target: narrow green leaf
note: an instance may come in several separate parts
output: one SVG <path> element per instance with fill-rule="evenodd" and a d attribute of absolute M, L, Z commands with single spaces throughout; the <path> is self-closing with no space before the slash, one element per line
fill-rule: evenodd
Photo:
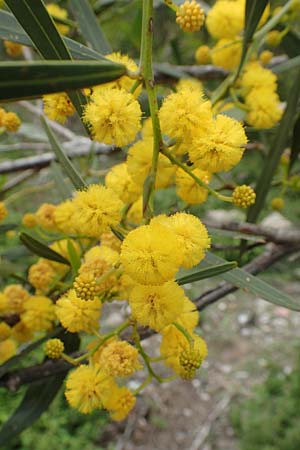
<path fill-rule="evenodd" d="M 222 278 L 235 286 L 240 288 L 245 289 L 253 294 L 258 296 L 271 303 L 296 311 L 300 311 L 300 300 L 294 299 L 287 294 L 277 289 L 255 276 L 254 276 L 239 268 L 235 268 L 229 272 L 223 274 Z M 206 257 L 201 264 L 205 265 L 218 264 L 222 264 L 226 262 L 224 259 L 215 255 L 210 252 L 207 252 Z"/>
<path fill-rule="evenodd" d="M 300 43 L 300 33 L 294 29 L 294 30 L 289 31 L 284 37 L 281 44 L 283 48 L 287 55 L 291 58 L 297 57 L 299 55 Z"/>
<path fill-rule="evenodd" d="M 48 137 L 49 141 L 54 152 L 63 169 L 66 173 L 72 182 L 74 186 L 77 190 L 85 188 L 86 184 L 79 174 L 66 154 L 59 144 L 52 131 L 48 125 L 47 122 L 43 116 L 41 116 L 41 122 L 44 127 Z"/>
<path fill-rule="evenodd" d="M 279 64 L 272 67 L 272 71 L 276 74 L 280 74 L 291 71 L 292 70 L 300 67 L 300 56 L 296 56 L 296 57 L 289 59 Z M 299 46 L 299 52 L 300 50 L 300 44 Z"/>
<path fill-rule="evenodd" d="M 17 21 L 13 15 L 5 11 L 0 10 L 0 39 L 7 40 L 31 47 L 33 46 L 33 42 L 31 40 Z M 63 37 L 63 40 L 73 58 L 82 60 L 85 59 L 91 60 L 93 59 L 98 60 L 103 58 L 103 56 L 97 52 L 67 37 Z"/>
<path fill-rule="evenodd" d="M 50 166 L 50 170 L 51 170 L 56 189 L 58 190 L 63 201 L 72 197 L 73 192 L 69 185 L 65 182 L 64 177 L 63 171 L 61 169 L 60 165 L 54 161 L 53 161 Z"/>
<path fill-rule="evenodd" d="M 176 280 L 179 285 L 186 285 L 184 284 L 195 282 L 204 279 L 216 276 L 231 270 L 235 268 L 238 264 L 235 262 L 227 262 L 220 264 L 216 265 L 203 269 L 201 269 L 190 274 L 181 277 Z"/>
<path fill-rule="evenodd" d="M 69 239 L 68 238 L 67 245 L 68 254 L 69 256 L 71 265 L 73 272 L 74 275 L 76 276 L 81 265 L 81 261 L 80 254 L 76 250 L 71 240 Z"/>
<path fill-rule="evenodd" d="M 296 122 L 294 127 L 292 141 L 291 148 L 291 152 L 289 164 L 289 173 L 296 162 L 300 154 L 300 115 L 298 115 L 298 118 Z"/>
<path fill-rule="evenodd" d="M 23 398 L 21 403 L 9 419 L 5 422 L 0 431 L 0 446 L 6 448 L 9 441 L 34 423 L 48 407 L 54 399 L 60 388 L 66 375 L 67 371 L 58 375 L 48 378 L 47 382 L 42 381 L 32 384 L 27 390 Z M 73 334 L 62 332 L 59 338 L 64 341 L 66 352 L 69 353 L 76 351 L 79 347 L 80 341 L 77 334 Z"/>
<path fill-rule="evenodd" d="M 117 79 L 125 73 L 125 67 L 114 63 L 102 60 L 104 61 L 60 61 L 62 62 L 53 61 L 41 62 L 43 61 L 25 62 L 0 62 L 0 101 L 14 101 L 22 99 L 38 97 L 45 94 L 86 87 L 107 82 Z"/>
<path fill-rule="evenodd" d="M 18 227 L 18 225 L 16 224 L 11 224 L 7 223 L 9 224 L 0 224 L 0 233 L 3 233 L 7 231 L 12 230 Z"/>
<path fill-rule="evenodd" d="M 26 233 L 22 232 L 19 237 L 22 243 L 33 253 L 41 257 L 67 265 L 71 265 L 69 261 L 61 255 L 50 248 L 46 244 Z"/>
<path fill-rule="evenodd" d="M 94 13 L 92 8 L 87 0 L 70 0 L 70 4 L 73 12 L 79 24 L 79 26 L 83 36 L 88 44 L 95 50 L 101 53 L 106 54 L 111 53 L 112 50 L 98 22 L 97 18 Z"/>
<path fill-rule="evenodd" d="M 269 154 L 266 159 L 255 189 L 257 195 L 255 204 L 249 208 L 247 219 L 248 222 L 255 222 L 257 219 L 265 203 L 266 198 L 271 185 L 272 180 L 284 149 L 289 145 L 295 121 L 297 117 L 296 113 L 300 96 L 300 70 L 298 70 L 293 84 L 291 87 L 289 94 L 286 108 L 279 126 L 275 134 L 273 143 L 270 147 Z"/>

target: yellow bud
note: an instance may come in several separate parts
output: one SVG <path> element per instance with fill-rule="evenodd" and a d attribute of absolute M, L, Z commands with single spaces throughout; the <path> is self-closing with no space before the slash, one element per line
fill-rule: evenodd
<path fill-rule="evenodd" d="M 210 49 L 207 45 L 203 45 L 198 47 L 195 53 L 195 59 L 197 64 L 209 64 L 211 61 Z"/>
<path fill-rule="evenodd" d="M 233 204 L 238 207 L 242 208 L 246 208 L 250 206 L 255 203 L 256 195 L 254 191 L 251 187 L 246 185 L 242 185 L 235 188 L 232 195 Z"/>
<path fill-rule="evenodd" d="M 259 58 L 262 64 L 266 65 L 269 64 L 269 63 L 274 55 L 273 52 L 269 51 L 270 50 L 265 50 L 260 54 Z"/>
<path fill-rule="evenodd" d="M 176 13 L 176 21 L 182 30 L 186 32 L 195 32 L 199 30 L 204 23 L 205 19 L 205 15 L 203 10 L 199 4 L 194 0 L 190 1 L 186 0 L 178 9 Z"/>
<path fill-rule="evenodd" d="M 16 114 L 12 112 L 9 112 L 5 114 L 3 118 L 3 125 L 6 129 L 7 131 L 12 132 L 16 132 L 20 126 L 21 124 L 21 122 L 19 118 Z"/>
<path fill-rule="evenodd" d="M 268 33 L 266 39 L 267 44 L 272 47 L 276 47 L 281 43 L 282 37 L 281 33 L 277 30 L 273 30 Z"/>
<path fill-rule="evenodd" d="M 99 290 L 97 286 L 95 276 L 91 273 L 87 272 L 83 272 L 77 276 L 74 282 L 73 286 L 75 290 L 78 297 L 85 300 L 94 300 L 94 298 L 99 292 Z"/>
<path fill-rule="evenodd" d="M 271 206 L 273 210 L 278 210 L 278 211 L 283 209 L 284 207 L 284 199 L 281 197 L 274 197 L 271 202 Z"/>
<path fill-rule="evenodd" d="M 182 351 L 179 356 L 179 362 L 182 369 L 181 372 L 181 377 L 185 379 L 190 379 L 194 377 L 196 370 L 200 367 L 203 360 L 203 354 L 199 349 L 192 346 Z"/>
<path fill-rule="evenodd" d="M 4 220 L 7 216 L 8 214 L 8 212 L 4 203 L 5 202 L 0 202 L 0 221 Z"/>
<path fill-rule="evenodd" d="M 64 351 L 64 343 L 59 339 L 55 338 L 47 341 L 44 348 L 45 353 L 49 358 L 54 359 L 59 359 Z"/>

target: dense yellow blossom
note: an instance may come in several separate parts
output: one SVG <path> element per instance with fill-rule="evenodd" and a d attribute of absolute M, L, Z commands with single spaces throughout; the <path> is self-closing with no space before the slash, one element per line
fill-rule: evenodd
<path fill-rule="evenodd" d="M 109 266 L 113 267 L 112 266 L 117 263 L 119 259 L 119 252 L 103 244 L 103 234 L 101 238 L 102 244 L 98 245 L 91 248 L 85 253 L 84 258 L 85 263 L 87 263 L 91 262 L 100 258 L 106 263 L 106 267 Z M 120 249 L 120 246 L 117 248 Z M 121 245 L 121 243 L 119 240 L 118 243 L 120 242 Z"/>
<path fill-rule="evenodd" d="M 205 19 L 205 14 L 199 3 L 196 2 L 196 0 L 187 0 L 182 4 L 181 4 L 177 10 L 176 15 L 176 21 L 182 30 L 186 32 L 193 32 L 197 31 L 201 28 L 204 23 Z"/>
<path fill-rule="evenodd" d="M 132 178 L 128 172 L 128 167 L 126 163 L 121 163 L 113 166 L 107 174 L 105 178 L 105 183 L 108 188 L 112 189 L 121 200 L 125 203 L 131 203 L 135 201 L 142 193 L 142 186 L 134 182 Z"/>
<path fill-rule="evenodd" d="M 277 47 L 281 42 L 282 38 L 282 34 L 280 31 L 276 30 L 273 30 L 269 32 L 266 37 L 266 42 L 269 46 L 273 47 Z"/>
<path fill-rule="evenodd" d="M 245 101 L 246 106 L 249 108 L 249 112 L 247 113 L 246 120 L 248 124 L 256 128 L 271 128 L 276 125 L 281 118 L 283 113 L 283 110 L 280 105 L 280 100 L 277 93 L 267 88 L 261 87 L 263 88 L 252 89 L 250 93 L 246 96 Z"/>
<path fill-rule="evenodd" d="M 257 62 L 252 62 L 247 65 L 243 74 L 240 81 L 240 85 L 244 90 L 247 95 L 252 89 L 262 89 L 264 88 L 269 90 L 267 91 L 275 91 L 277 87 L 277 78 L 275 74 L 271 71 L 261 66 L 261 64 Z"/>
<path fill-rule="evenodd" d="M 7 339 L 0 342 L 0 364 L 4 363 L 6 361 L 16 354 L 17 348 L 17 347 L 15 343 L 12 339 Z"/>
<path fill-rule="evenodd" d="M 36 215 L 32 213 L 26 213 L 22 218 L 22 224 L 27 228 L 32 228 L 36 226 L 37 224 L 37 222 Z"/>
<path fill-rule="evenodd" d="M 268 50 L 264 50 L 260 55 L 259 58 L 260 62 L 264 65 L 270 64 L 269 63 L 273 57 L 274 56 L 273 52 L 272 52 Z"/>
<path fill-rule="evenodd" d="M 190 159 L 194 163 L 196 167 L 213 172 L 228 171 L 237 164 L 241 159 L 244 151 L 243 147 L 247 142 L 247 138 L 242 125 L 236 120 L 224 115 L 218 115 L 215 120 L 215 125 L 212 131 L 206 136 L 200 137 L 196 137 L 193 142 L 189 152 Z"/>
<path fill-rule="evenodd" d="M 134 202 L 129 211 L 127 215 L 127 220 L 132 223 L 135 224 L 140 224 L 143 218 L 143 200 L 142 196 L 135 202 Z"/>
<path fill-rule="evenodd" d="M 196 95 L 198 94 L 202 99 L 203 95 L 203 84 L 198 80 L 194 78 L 181 78 L 176 85 L 176 91 L 178 92 L 181 90 L 190 89 Z"/>
<path fill-rule="evenodd" d="M 76 226 L 81 234 L 93 237 L 99 237 L 104 232 L 109 231 L 110 227 L 118 224 L 120 219 L 120 212 L 123 204 L 112 190 L 101 185 L 94 184 L 89 186 L 86 190 L 78 191 L 76 196 L 73 201 L 76 207 L 76 211 L 74 219 L 76 222 Z"/>
<path fill-rule="evenodd" d="M 3 43 L 6 53 L 13 58 L 21 56 L 23 53 L 23 46 L 20 44 L 19 43 L 6 40 L 4 40 Z"/>
<path fill-rule="evenodd" d="M 24 311 L 24 306 L 26 302 L 29 298 L 30 297 L 28 291 L 18 284 L 11 284 L 13 285 L 8 285 L 4 290 L 3 292 L 7 299 L 7 308 L 10 313 L 20 314 L 20 313 Z"/>
<path fill-rule="evenodd" d="M 98 365 L 91 366 L 81 365 L 70 373 L 67 379 L 65 395 L 67 400 L 72 407 L 77 409 L 82 413 L 86 414 L 102 407 L 102 398 L 104 393 L 111 390 L 112 379 L 103 372 Z"/>
<path fill-rule="evenodd" d="M 197 325 L 199 321 L 199 313 L 195 305 L 189 298 L 185 296 L 183 300 L 183 309 L 181 313 L 176 319 L 176 323 L 180 325 L 185 328 L 185 329 L 191 333 Z M 169 328 L 172 328 L 176 326 L 171 324 L 164 328 L 163 332 L 165 333 Z"/>
<path fill-rule="evenodd" d="M 66 9 L 59 7 L 57 4 L 53 3 L 49 3 L 46 7 L 46 8 L 48 12 L 53 18 L 55 22 L 55 24 L 58 30 L 62 35 L 66 35 L 68 32 L 70 28 L 69 26 L 55 21 L 56 18 L 61 19 L 66 19 L 68 18 L 68 14 Z"/>
<path fill-rule="evenodd" d="M 82 331 L 89 332 L 99 328 L 99 321 L 101 310 L 101 303 L 99 299 L 89 300 L 87 301 L 82 299 L 77 296 L 75 290 L 70 290 L 58 300 L 55 306 L 55 311 L 57 316 L 64 328 L 71 332 L 78 332 Z"/>
<path fill-rule="evenodd" d="M 237 67 L 240 61 L 242 50 L 242 41 L 237 39 L 230 39 L 224 38 L 219 40 L 215 46 L 211 50 L 211 55 L 212 63 L 217 66 L 221 67 L 228 70 L 232 70 Z"/>
<path fill-rule="evenodd" d="M 43 259 L 39 259 L 37 263 L 30 266 L 28 274 L 28 280 L 33 287 L 38 290 L 43 292 L 47 292 L 50 286 L 54 281 L 56 277 L 55 271 L 52 267 L 47 261 Z"/>
<path fill-rule="evenodd" d="M 83 119 L 90 127 L 95 140 L 107 144 L 111 144 L 122 147 L 131 143 L 135 138 L 141 127 L 141 110 L 139 104 L 133 95 L 122 89 L 104 88 L 94 93 L 90 97 L 90 101 L 85 108 Z"/>
<path fill-rule="evenodd" d="M 200 186 L 196 182 L 190 175 L 180 168 L 178 168 L 176 174 L 176 191 L 178 196 L 188 204 L 199 204 L 205 202 L 207 198 L 208 194 L 208 190 Z M 208 172 L 197 168 L 192 171 L 197 177 L 207 184 L 209 184 L 212 175 Z"/>
<path fill-rule="evenodd" d="M 8 303 L 7 298 L 1 291 L 0 294 L 0 314 L 6 314 L 8 311 Z"/>
<path fill-rule="evenodd" d="M 171 323 L 175 321 L 178 316 L 183 312 L 183 304 L 185 295 L 183 289 L 173 281 L 170 281 L 158 286 L 144 285 L 137 285 L 130 291 L 129 302 L 131 309 L 133 318 L 141 325 L 148 326 L 154 330 L 159 331 Z"/>
<path fill-rule="evenodd" d="M 141 284 L 161 284 L 173 278 L 181 265 L 182 259 L 182 250 L 175 234 L 168 228 L 159 224 L 154 224 L 150 225 L 144 225 L 128 233 L 122 244 L 121 251 L 121 260 L 125 273 Z"/>
<path fill-rule="evenodd" d="M 121 245 L 121 241 L 117 238 L 113 232 L 105 232 L 107 233 L 103 233 L 101 237 L 101 244 L 106 248 L 110 248 L 115 251 L 119 252 L 120 250 Z"/>
<path fill-rule="evenodd" d="M 21 343 L 27 342 L 33 339 L 33 330 L 32 330 L 24 323 L 22 319 L 20 321 L 15 324 L 12 328 L 12 335 L 14 339 Z"/>
<path fill-rule="evenodd" d="M 75 113 L 75 109 L 69 97 L 66 93 L 62 92 L 58 93 L 46 95 L 43 96 L 44 107 L 44 111 L 47 116 L 50 119 L 64 124 L 67 118 Z"/>
<path fill-rule="evenodd" d="M 113 420 L 120 421 L 124 420 L 135 405 L 136 399 L 129 389 L 126 386 L 120 387 L 115 384 L 111 388 L 111 389 L 106 391 L 105 395 L 102 397 L 103 405 L 110 413 L 110 415 Z"/>
<path fill-rule="evenodd" d="M 5 340 L 10 337 L 12 333 L 12 329 L 11 328 L 8 324 L 4 322 L 0 322 L 0 342 L 4 340 Z"/>
<path fill-rule="evenodd" d="M 139 354 L 135 347 L 124 341 L 113 340 L 107 344 L 101 352 L 98 363 L 103 369 L 103 371 L 109 375 L 116 377 L 127 377 L 131 375 L 138 369 L 142 367 L 138 360 Z"/>
<path fill-rule="evenodd" d="M 196 63 L 201 65 L 210 64 L 211 62 L 211 49 L 206 45 L 202 45 L 198 47 L 195 53 L 195 57 Z"/>
<path fill-rule="evenodd" d="M 54 305 L 50 299 L 46 297 L 36 295 L 27 300 L 24 306 L 24 313 L 22 313 L 21 318 L 24 323 L 29 330 L 36 331 L 49 331 L 52 327 L 52 323 L 55 318 Z"/>
<path fill-rule="evenodd" d="M 206 21 L 206 25 L 209 32 L 214 38 L 220 39 L 224 38 L 231 39 L 240 34 L 244 27 L 244 2 L 240 1 L 230 0 L 218 0 L 210 10 L 209 10 Z"/>
<path fill-rule="evenodd" d="M 56 207 L 55 205 L 47 203 L 43 203 L 38 209 L 36 213 L 36 217 L 38 225 L 48 230 L 53 230 L 57 229 L 55 221 L 54 214 Z"/>
<path fill-rule="evenodd" d="M 242 186 L 237 186 L 234 190 L 232 195 L 233 203 L 234 205 L 239 207 L 242 208 L 246 208 L 250 206 L 255 203 L 256 195 L 253 189 L 249 186 L 245 185 L 240 185 Z"/>
<path fill-rule="evenodd" d="M 17 114 L 16 114 L 13 112 L 7 112 L 2 119 L 2 124 L 6 130 L 6 131 L 11 132 L 17 132 L 21 124 L 21 121 Z"/>
<path fill-rule="evenodd" d="M 0 201 L 0 222 L 6 218 L 8 214 L 7 207 L 6 209 L 5 203 Z"/>
<path fill-rule="evenodd" d="M 44 347 L 45 354 L 50 358 L 53 359 L 59 359 L 64 351 L 64 343 L 59 339 L 55 338 L 47 341 Z"/>
<path fill-rule="evenodd" d="M 97 285 L 95 277 L 93 273 L 89 272 L 83 272 L 76 277 L 73 284 L 73 287 L 78 297 L 84 300 L 93 300 L 96 296 L 100 294 L 101 291 Z"/>
<path fill-rule="evenodd" d="M 74 202 L 70 200 L 67 200 L 57 205 L 54 214 L 54 220 L 58 230 L 66 234 L 71 233 L 76 233 L 76 224 L 74 220 L 74 216 L 76 209 Z"/>

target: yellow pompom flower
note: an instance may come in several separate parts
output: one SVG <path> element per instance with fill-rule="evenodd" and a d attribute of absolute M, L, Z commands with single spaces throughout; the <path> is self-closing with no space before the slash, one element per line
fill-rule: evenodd
<path fill-rule="evenodd" d="M 269 64 L 269 63 L 273 57 L 274 56 L 273 52 L 269 51 L 270 50 L 265 50 L 260 54 L 259 59 L 262 64 L 265 65 Z"/>
<path fill-rule="evenodd" d="M 181 378 L 188 380 L 192 379 L 195 375 L 196 370 L 200 367 L 207 353 L 205 341 L 197 341 L 195 342 L 199 342 L 200 345 L 192 345 L 188 348 L 182 351 L 179 356 L 179 362 L 181 369 Z"/>
<path fill-rule="evenodd" d="M 76 207 L 76 211 L 74 219 L 77 227 L 81 234 L 93 237 L 100 237 L 101 234 L 110 230 L 110 227 L 118 224 L 120 220 L 120 212 L 123 204 L 114 192 L 110 189 L 101 185 L 94 184 L 89 186 L 86 190 L 78 191 L 73 201 Z"/>
<path fill-rule="evenodd" d="M 44 107 L 44 111 L 48 118 L 58 122 L 64 124 L 67 118 L 75 113 L 75 109 L 69 97 L 66 93 L 62 92 L 58 93 L 46 95 L 43 96 Z"/>
<path fill-rule="evenodd" d="M 12 329 L 11 328 L 7 323 L 3 322 L 1 322 L 0 325 L 0 342 L 4 340 L 5 340 L 10 337 L 12 333 Z"/>
<path fill-rule="evenodd" d="M 204 23 L 205 19 L 205 14 L 199 3 L 194 0 L 187 0 L 182 4 L 180 5 L 176 12 L 176 22 L 184 32 L 194 32 L 199 31 Z"/>
<path fill-rule="evenodd" d="M 148 326 L 158 332 L 168 325 L 175 321 L 178 316 L 183 312 L 183 303 L 185 295 L 183 289 L 173 281 L 169 281 L 159 286 L 143 285 L 137 285 L 130 291 L 129 302 L 133 318 L 141 325 Z"/>
<path fill-rule="evenodd" d="M 195 60 L 197 64 L 202 65 L 210 64 L 211 62 L 211 49 L 206 45 L 202 45 L 198 47 L 195 53 Z"/>
<path fill-rule="evenodd" d="M 271 202 L 271 206 L 273 210 L 281 211 L 284 207 L 284 199 L 281 197 L 274 197 Z"/>
<path fill-rule="evenodd" d="M 102 367 L 104 372 L 114 377 L 126 377 L 130 376 L 138 369 L 142 367 L 138 360 L 139 354 L 135 347 L 124 341 L 113 340 L 107 344 L 101 352 L 98 363 Z"/>
<path fill-rule="evenodd" d="M 61 239 L 57 241 L 55 241 L 49 246 L 51 250 L 53 250 L 57 253 L 58 253 L 62 256 L 67 260 L 70 261 L 69 248 L 69 244 L 73 246 L 74 251 L 80 256 L 81 250 L 79 244 L 75 240 L 71 239 Z M 52 267 L 59 277 L 63 276 L 64 275 L 68 272 L 69 268 L 70 267 L 66 264 L 61 263 L 51 260 L 47 260 L 48 264 Z"/>
<path fill-rule="evenodd" d="M 64 328 L 71 332 L 78 332 L 82 331 L 89 332 L 99 328 L 99 321 L 102 305 L 99 299 L 95 298 L 94 300 L 86 300 L 79 298 L 76 294 L 75 290 L 70 290 L 58 300 L 55 306 L 55 311 L 57 316 Z"/>
<path fill-rule="evenodd" d="M 27 228 L 32 228 L 36 226 L 37 224 L 37 219 L 35 214 L 31 213 L 26 213 L 22 218 L 22 225 L 23 225 Z"/>
<path fill-rule="evenodd" d="M 90 101 L 85 108 L 83 119 L 90 127 L 95 140 L 107 144 L 111 144 L 122 147 L 131 143 L 135 138 L 138 132 L 141 128 L 141 110 L 139 104 L 132 94 L 122 89 L 104 88 L 94 93 L 90 97 Z"/>
<path fill-rule="evenodd" d="M 176 85 L 176 91 L 178 92 L 182 90 L 189 89 L 196 95 L 198 94 L 202 99 L 203 96 L 203 92 L 204 94 L 203 88 L 203 84 L 198 80 L 194 78 L 181 78 Z"/>
<path fill-rule="evenodd" d="M 3 43 L 6 53 L 10 56 L 14 58 L 21 56 L 23 53 L 23 47 L 21 44 L 14 42 L 6 40 L 4 40 Z"/>
<path fill-rule="evenodd" d="M 214 38 L 219 39 L 225 38 L 227 39 L 231 39 L 240 34 L 244 27 L 244 1 L 224 0 L 218 0 L 214 5 L 209 11 L 207 15 L 206 24 L 207 28 L 209 32 Z"/>
<path fill-rule="evenodd" d="M 8 213 L 7 209 L 5 205 L 5 203 L 0 201 L 0 222 L 4 220 L 7 217 Z"/>
<path fill-rule="evenodd" d="M 109 170 L 105 178 L 105 183 L 108 188 L 112 189 L 121 200 L 125 203 L 133 203 L 142 193 L 142 185 L 139 185 L 134 182 L 128 171 L 128 167 L 126 163 L 117 164 Z"/>
<path fill-rule="evenodd" d="M 101 291 L 97 285 L 95 277 L 93 273 L 89 272 L 83 272 L 76 277 L 74 281 L 73 286 L 77 296 L 82 299 L 85 300 L 94 300 L 95 297 L 100 294 Z"/>
<path fill-rule="evenodd" d="M 200 204 L 206 201 L 208 194 L 208 190 L 198 185 L 195 181 L 190 175 L 180 168 L 178 168 L 176 174 L 176 191 L 178 196 L 188 204 Z M 200 169 L 194 169 L 193 172 L 197 177 L 207 184 L 209 184 L 212 175 L 208 172 Z"/>
<path fill-rule="evenodd" d="M 153 138 L 146 138 L 135 143 L 129 150 L 127 158 L 127 168 L 129 174 L 135 183 L 142 187 L 146 178 L 149 174 L 152 166 L 153 146 Z M 158 161 L 158 169 L 156 181 L 156 188 L 159 189 L 168 187 L 173 181 L 176 169 L 164 155 L 160 154 Z"/>
<path fill-rule="evenodd" d="M 47 203 L 45 203 L 40 206 L 35 215 L 36 215 L 37 223 L 42 227 L 48 230 L 56 230 L 56 225 L 55 221 L 54 214 L 56 207 L 55 205 Z"/>
<path fill-rule="evenodd" d="M 0 314 L 5 314 L 10 311 L 8 311 L 8 303 L 7 298 L 1 291 L 0 293 Z"/>
<path fill-rule="evenodd" d="M 185 296 L 183 300 L 183 309 L 181 313 L 176 319 L 176 323 L 180 325 L 186 329 L 190 333 L 194 330 L 197 325 L 199 321 L 199 313 L 195 305 L 189 298 Z M 163 330 L 164 334 L 170 328 L 176 328 L 175 325 L 171 324 L 164 328 Z"/>
<path fill-rule="evenodd" d="M 136 399 L 132 393 L 126 386 L 120 387 L 114 384 L 109 392 L 107 389 L 106 394 L 102 397 L 103 405 L 110 413 L 111 419 L 117 421 L 121 421 L 125 419 L 129 413 L 134 407 L 136 402 Z"/>
<path fill-rule="evenodd" d="M 271 70 L 264 68 L 257 62 L 252 62 L 247 65 L 243 74 L 240 81 L 240 86 L 245 90 L 246 95 L 253 89 L 261 89 L 266 88 L 269 92 L 276 91 L 277 85 L 277 78 L 275 74 Z"/>
<path fill-rule="evenodd" d="M 242 157 L 244 151 L 243 147 L 247 142 L 247 138 L 242 125 L 236 120 L 224 115 L 217 115 L 214 128 L 206 136 L 200 137 L 196 137 L 193 142 L 190 149 L 189 154 L 191 160 L 198 168 L 206 170 L 213 173 L 223 171 L 227 171 L 239 163 Z"/>
<path fill-rule="evenodd" d="M 256 195 L 254 191 L 250 186 L 246 185 L 242 185 L 235 188 L 232 195 L 233 204 L 241 208 L 247 208 L 255 203 Z"/>
<path fill-rule="evenodd" d="M 276 30 L 273 30 L 269 32 L 266 37 L 266 42 L 269 46 L 274 47 L 276 47 L 280 45 L 282 38 L 282 34 L 280 31 Z"/>
<path fill-rule="evenodd" d="M 24 306 L 24 313 L 22 313 L 21 318 L 27 328 L 33 331 L 47 331 L 52 328 L 52 324 L 55 319 L 54 305 L 50 299 L 46 297 L 36 295 L 27 300 Z"/>
<path fill-rule="evenodd" d="M 129 211 L 127 215 L 127 221 L 134 224 L 139 224 L 142 222 L 143 218 L 143 200 L 142 196 L 135 202 L 134 202 Z"/>
<path fill-rule="evenodd" d="M 21 124 L 21 121 L 17 114 L 16 114 L 13 112 L 7 112 L 2 119 L 2 123 L 6 130 L 6 131 L 11 132 L 17 132 Z"/>
<path fill-rule="evenodd" d="M 117 252 L 119 252 L 121 247 L 121 241 L 117 238 L 113 232 L 105 232 L 107 233 L 103 233 L 101 237 L 101 245 L 106 248 L 109 248 Z"/>
<path fill-rule="evenodd" d="M 113 382 L 111 378 L 106 375 L 100 368 L 100 366 L 96 365 L 92 366 L 88 365 L 81 365 L 71 372 L 67 378 L 65 396 L 69 404 L 74 408 L 85 414 L 92 412 L 94 410 L 102 407 L 102 398 L 105 393 L 111 391 Z"/>
<path fill-rule="evenodd" d="M 44 347 L 45 354 L 50 358 L 53 359 L 57 359 L 61 358 L 62 354 L 64 351 L 64 343 L 59 339 L 55 338 L 47 341 Z"/>
<path fill-rule="evenodd" d="M 144 225 L 129 232 L 122 244 L 120 257 L 125 273 L 141 284 L 150 284 L 156 285 L 161 284 L 173 278 L 181 265 L 182 259 L 182 250 L 176 236 L 170 229 L 159 224 L 153 224 L 151 225 Z"/>
<path fill-rule="evenodd" d="M 12 313 L 19 314 L 24 311 L 24 306 L 26 302 L 30 297 L 28 291 L 18 284 L 13 284 L 6 287 L 3 292 L 6 297 L 7 301 L 7 307 L 9 312 Z"/>
<path fill-rule="evenodd" d="M 4 363 L 6 361 L 16 354 L 17 350 L 17 347 L 15 343 L 12 339 L 7 339 L 1 342 L 0 343 L 0 364 Z"/>
<path fill-rule="evenodd" d="M 12 335 L 14 339 L 21 343 L 27 342 L 33 339 L 34 335 L 33 331 L 25 325 L 25 324 L 21 319 L 18 323 L 13 326 L 12 331 Z"/>
<path fill-rule="evenodd" d="M 246 120 L 248 124 L 254 127 L 259 129 L 264 128 L 271 128 L 276 125 L 281 118 L 283 113 L 283 111 L 280 105 L 280 100 L 276 92 L 273 91 L 265 87 L 252 89 L 250 93 L 246 96 L 245 101 L 246 106 L 249 108 L 249 112 L 247 113 Z"/>
<path fill-rule="evenodd" d="M 52 284 L 55 280 L 56 276 L 55 272 L 51 265 L 47 261 L 43 259 L 39 259 L 37 263 L 30 266 L 28 273 L 28 280 L 33 287 L 38 290 L 43 292 L 47 292 Z"/>
<path fill-rule="evenodd" d="M 232 40 L 230 39 L 224 38 L 219 40 L 215 46 L 211 50 L 211 55 L 212 63 L 217 66 L 221 67 L 228 70 L 232 70 L 237 67 L 240 61 L 242 49 L 242 42 L 237 39 Z"/>
<path fill-rule="evenodd" d="M 45 6 L 48 12 L 53 18 L 56 26 L 58 30 L 62 35 L 66 35 L 68 32 L 70 28 L 69 26 L 55 21 L 56 18 L 61 19 L 66 19 L 68 18 L 68 14 L 66 9 L 60 7 L 54 3 L 51 3 Z"/>
<path fill-rule="evenodd" d="M 117 263 L 119 259 L 119 252 L 111 248 L 106 245 L 104 245 L 103 240 L 107 237 L 107 233 L 101 236 L 101 245 L 98 245 L 91 248 L 85 253 L 84 258 L 85 263 L 92 262 L 99 259 L 103 260 L 105 269 L 108 267 L 111 267 Z M 118 250 L 120 249 L 121 243 L 118 239 L 117 241 L 118 245 Z M 113 233 L 110 234 L 117 239 Z"/>
<path fill-rule="evenodd" d="M 76 211 L 76 207 L 73 201 L 67 200 L 56 206 L 54 213 L 54 220 L 58 230 L 66 234 L 71 233 L 76 233 L 76 224 L 74 220 L 74 216 Z"/>

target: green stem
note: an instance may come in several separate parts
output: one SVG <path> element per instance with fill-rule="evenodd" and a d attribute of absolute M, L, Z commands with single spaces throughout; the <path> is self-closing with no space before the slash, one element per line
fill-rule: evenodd
<path fill-rule="evenodd" d="M 133 393 L 135 396 L 139 394 L 148 384 L 152 381 L 153 377 L 152 375 L 148 375 L 148 376 L 144 382 L 136 389 Z"/>
<path fill-rule="evenodd" d="M 191 346 L 193 342 L 193 339 L 187 330 L 182 326 L 178 323 L 177 322 L 173 322 L 173 324 L 185 337 L 188 341 Z"/>

